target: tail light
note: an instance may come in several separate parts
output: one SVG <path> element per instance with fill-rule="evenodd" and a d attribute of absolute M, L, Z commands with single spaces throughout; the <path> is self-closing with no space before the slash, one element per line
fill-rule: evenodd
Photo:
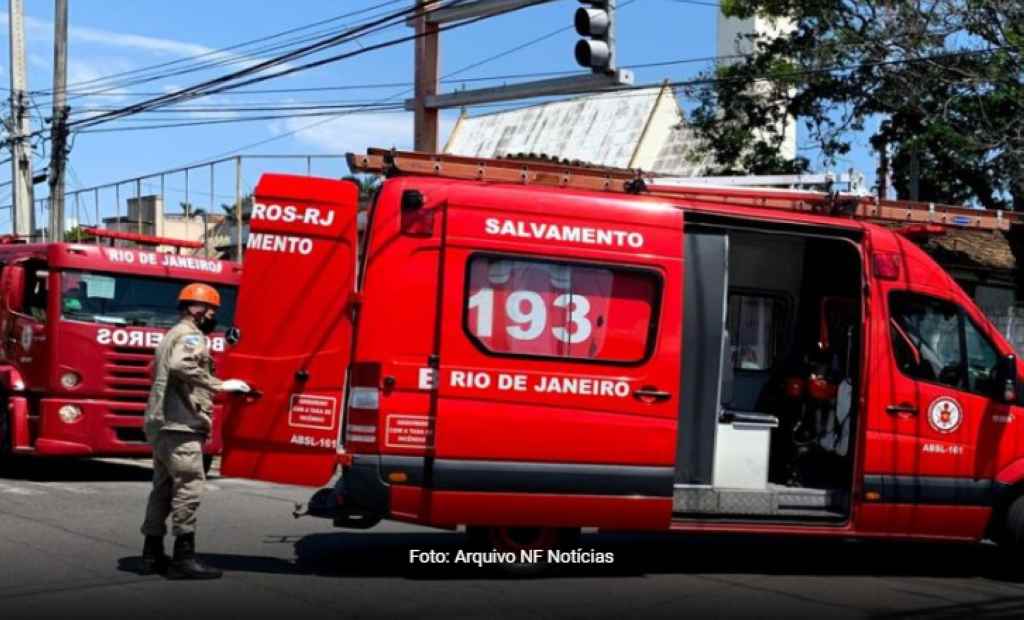
<path fill-rule="evenodd" d="M 380 405 L 381 364 L 373 362 L 367 363 L 353 363 L 350 373 L 351 385 L 349 392 L 348 415 L 346 427 L 345 446 L 350 449 L 370 449 L 376 447 Z"/>

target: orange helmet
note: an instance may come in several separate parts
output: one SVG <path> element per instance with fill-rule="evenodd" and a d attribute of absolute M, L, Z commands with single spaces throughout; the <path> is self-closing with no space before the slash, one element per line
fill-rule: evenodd
<path fill-rule="evenodd" d="M 216 289 L 206 284 L 198 283 L 192 283 L 185 286 L 179 294 L 178 299 L 179 303 L 204 303 L 218 308 L 220 304 L 220 295 Z"/>

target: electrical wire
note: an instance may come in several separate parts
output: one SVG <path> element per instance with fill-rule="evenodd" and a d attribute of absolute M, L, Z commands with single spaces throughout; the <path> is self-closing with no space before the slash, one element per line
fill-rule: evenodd
<path fill-rule="evenodd" d="M 409 9 L 404 9 L 365 25 L 349 29 L 341 33 L 250 67 L 148 100 L 89 118 L 68 122 L 68 128 L 83 128 L 173 103 L 216 93 L 246 85 L 288 75 L 412 40 L 423 35 L 419 33 L 394 39 L 358 50 L 337 55 L 282 70 L 276 73 L 260 75 L 246 79 L 242 79 L 299 58 L 333 47 L 358 34 L 385 23 L 417 14 L 423 5 L 417 5 Z M 449 25 L 445 30 L 463 26 L 476 20 Z M 446 6 L 457 4 L 464 0 L 451 0 Z M 441 0 L 426 0 L 432 4 Z"/>
<path fill-rule="evenodd" d="M 230 155 L 288 137 L 310 129 L 315 128 L 336 120 L 342 117 L 356 113 L 356 111 L 345 111 L 330 117 L 285 132 L 269 138 L 253 142 L 197 161 L 201 161 L 218 158 Z M 481 61 L 474 62 L 442 76 L 441 81 L 448 79 L 484 64 L 519 51 L 528 46 L 538 43 L 570 29 L 572 26 L 559 28 L 548 33 L 519 45 L 510 48 Z M 410 93 L 413 89 L 407 88 L 378 101 L 378 103 L 386 103 Z M 637 0 L 628 0 L 617 8 L 624 8 Z"/>
<path fill-rule="evenodd" d="M 101 84 L 113 81 L 118 78 L 152 72 L 158 69 L 162 69 L 213 56 L 218 56 L 256 44 L 261 43 L 320 26 L 377 10 L 395 4 L 407 2 L 407 0 L 388 0 L 372 6 L 338 15 L 301 26 L 217 49 L 156 64 L 71 83 L 67 92 L 72 93 L 76 87 Z M 244 61 L 245 57 L 234 57 L 229 59 L 220 59 L 229 63 Z M 34 92 L 41 94 L 52 94 L 52 90 L 42 90 Z M 245 55 L 250 56 L 259 51 L 252 51 Z M 293 42 L 302 39 L 292 39 Z M 329 32 L 334 29 L 322 32 Z"/>

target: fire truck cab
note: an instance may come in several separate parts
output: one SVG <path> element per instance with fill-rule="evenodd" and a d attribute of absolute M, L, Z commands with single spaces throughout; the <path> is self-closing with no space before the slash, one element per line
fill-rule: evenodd
<path fill-rule="evenodd" d="M 583 528 L 770 533 L 849 537 L 1024 541 L 1024 434 L 1019 363 L 1011 347 L 949 275 L 908 238 L 932 229 L 922 224 L 894 230 L 870 220 L 936 222 L 937 214 L 812 193 L 661 187 L 635 179 L 556 166 L 378 152 L 349 159 L 354 169 L 390 172 L 376 197 L 358 250 L 356 187 L 346 182 L 265 174 L 258 186 L 236 321 L 238 341 L 228 352 L 229 375 L 243 378 L 259 391 L 231 403 L 225 429 L 224 474 L 319 487 L 342 466 L 337 485 L 314 495 L 309 512 L 333 518 L 337 526 L 368 527 L 383 519 L 481 531 L 493 545 L 512 547 L 556 545 L 560 535 Z M 940 214 L 946 225 L 989 226 L 998 216 L 966 211 Z"/>
<path fill-rule="evenodd" d="M 143 456 L 151 453 L 142 431 L 144 409 L 152 379 L 153 354 L 164 333 L 179 320 L 177 294 L 187 282 L 200 281 L 217 287 L 223 302 L 217 316 L 222 325 L 232 321 L 241 267 L 235 263 L 169 252 L 85 243 L 17 243 L 12 241 L 0 245 L 0 458 L 15 455 L 58 456 Z M 160 245 L 182 244 L 175 240 L 96 230 L 95 234 Z M 212 455 L 220 452 L 219 427 L 205 446 L 207 468 Z M 222 331 L 210 335 L 211 350 L 218 359 L 226 348 Z"/>

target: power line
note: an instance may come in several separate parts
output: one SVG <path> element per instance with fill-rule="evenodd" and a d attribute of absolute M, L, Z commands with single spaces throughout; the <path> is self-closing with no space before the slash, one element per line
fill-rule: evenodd
<path fill-rule="evenodd" d="M 244 145 L 221 153 L 205 159 L 213 159 L 233 154 L 272 142 L 328 123 L 355 112 L 350 111 L 339 113 L 332 117 L 317 121 L 272 137 Z M 511 54 L 521 50 L 528 46 L 538 43 L 568 30 L 571 26 L 556 29 L 546 34 L 511 48 L 480 61 L 475 62 L 440 77 L 442 81 L 486 63 Z M 407 88 L 379 101 L 378 103 L 385 103 L 408 94 L 414 89 Z M 637 0 L 626 0 L 619 8 L 623 8 Z"/>
<path fill-rule="evenodd" d="M 425 36 L 425 33 L 418 33 L 393 39 L 356 50 L 339 54 L 282 70 L 272 74 L 260 75 L 241 81 L 237 79 L 254 74 L 296 58 L 316 52 L 336 45 L 346 37 L 364 30 L 368 27 L 364 26 L 349 31 L 343 34 L 267 61 L 251 68 L 242 70 L 183 89 L 167 95 L 125 107 L 119 110 L 100 114 L 93 117 L 70 122 L 67 126 L 83 128 L 186 100 L 218 93 L 247 85 L 281 77 L 403 43 Z M 418 5 L 411 9 L 407 9 L 369 25 L 373 26 L 396 17 L 400 18 L 419 11 L 423 5 Z M 449 25 L 441 30 L 446 31 L 472 24 L 484 18 L 478 18 Z M 445 6 L 451 6 L 464 0 L 452 0 Z"/>
<path fill-rule="evenodd" d="M 92 117 L 68 123 L 69 127 L 93 125 L 154 108 L 232 88 L 232 82 L 298 58 L 312 54 L 337 45 L 359 34 L 379 25 L 396 20 L 400 20 L 420 10 L 419 5 L 391 13 L 387 16 L 363 25 L 349 29 L 301 48 L 265 61 L 256 65 L 151 99 Z M 278 77 L 277 73 L 263 78 Z M 433 3 L 441 0 L 427 0 Z M 463 0 L 453 0 L 450 4 Z M 288 71 L 293 73 L 297 68 Z"/>
<path fill-rule="evenodd" d="M 105 133 L 189 127 L 258 121 L 288 119 L 292 118 L 329 116 L 336 115 L 338 111 L 322 111 L 318 112 L 297 113 L 278 115 L 249 116 L 237 118 L 189 121 L 174 123 L 133 126 L 119 126 L 104 128 L 79 130 L 79 133 L 87 134 L 92 133 Z M 404 112 L 404 108 L 400 103 L 392 106 L 368 109 L 360 108 L 351 112 L 355 114 L 375 112 Z"/>
<path fill-rule="evenodd" d="M 120 77 L 151 72 L 155 70 L 174 66 L 204 58 L 223 55 L 229 52 L 282 37 L 329 23 L 374 11 L 407 0 L 388 0 L 375 5 L 279 32 L 199 54 L 188 56 L 170 61 L 129 70 L 72 83 L 69 87 L 81 86 L 90 84 L 94 85 L 112 81 Z M 246 58 L 237 56 L 231 58 L 218 60 L 218 63 L 231 63 L 244 62 Z M 40 90 L 35 93 L 49 94 L 53 91 L 48 90 Z M 301 39 L 293 39 L 289 43 L 310 39 L 308 37 Z M 255 50 L 246 54 L 250 56 L 262 50 Z M 334 30 L 320 31 L 326 33 Z M 74 90 L 70 87 L 69 92 Z"/>

